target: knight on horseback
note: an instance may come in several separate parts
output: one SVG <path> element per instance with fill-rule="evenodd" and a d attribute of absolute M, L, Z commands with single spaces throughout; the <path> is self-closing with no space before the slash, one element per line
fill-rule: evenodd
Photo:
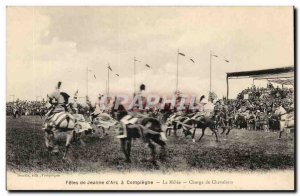
<path fill-rule="evenodd" d="M 142 85 L 141 83 L 139 91 L 134 95 L 137 97 L 137 100 L 142 100 L 142 102 L 143 108 L 133 108 L 133 112 L 129 114 L 128 114 L 120 120 L 122 127 L 123 133 L 122 135 L 118 135 L 117 138 L 121 139 L 122 138 L 126 138 L 128 133 L 127 129 L 127 125 L 129 124 L 133 125 L 137 123 L 137 122 L 141 117 L 145 117 L 143 114 L 146 104 L 146 98 L 143 96 L 146 89 L 146 87 L 143 83 Z"/>
<path fill-rule="evenodd" d="M 42 129 L 45 131 L 45 139 L 46 147 L 54 153 L 58 153 L 58 145 L 57 141 L 59 132 L 63 132 L 67 135 L 65 147 L 66 147 L 64 158 L 66 158 L 67 152 L 72 138 L 75 131 L 75 120 L 73 116 L 69 113 L 67 108 L 68 106 L 68 100 L 70 96 L 66 93 L 60 92 L 61 82 L 59 82 L 55 89 L 55 91 L 48 95 L 48 100 L 51 105 L 48 112 L 47 112 L 45 121 Z"/>
<path fill-rule="evenodd" d="M 209 102 L 207 100 L 203 94 L 200 98 L 198 106 L 198 111 L 191 119 L 195 120 L 196 121 L 201 121 L 206 117 L 210 116 L 212 111 L 211 110 L 211 106 Z"/>
<path fill-rule="evenodd" d="M 156 165 L 156 156 L 155 147 L 154 143 L 158 144 L 161 148 L 160 158 L 164 159 L 165 155 L 165 149 L 166 145 L 165 141 L 167 140 L 164 133 L 162 129 L 162 125 L 158 119 L 149 117 L 145 112 L 146 103 L 146 99 L 143 95 L 146 86 L 142 84 L 140 87 L 140 91 L 135 95 L 131 105 L 129 107 L 131 111 L 127 111 L 121 103 L 118 107 L 116 116 L 118 121 L 120 122 L 120 127 L 119 132 L 117 138 L 119 138 L 121 142 L 121 147 L 126 158 L 126 162 L 130 162 L 131 144 L 133 139 L 139 138 L 146 144 L 145 147 L 149 147 L 151 151 L 151 162 Z M 135 102 L 139 102 L 137 109 Z M 116 104 L 120 100 L 116 100 Z M 113 107 L 116 107 L 115 103 Z"/>
<path fill-rule="evenodd" d="M 64 112 L 68 111 L 67 107 L 69 95 L 63 92 L 60 92 L 61 84 L 63 83 L 59 82 L 58 82 L 57 86 L 56 86 L 54 91 L 50 94 L 46 95 L 48 96 L 49 103 L 52 105 L 49 107 L 49 111 L 46 113 L 45 118 L 46 116 L 43 129 L 47 129 L 48 124 L 47 122 L 52 115 L 57 113 Z"/>

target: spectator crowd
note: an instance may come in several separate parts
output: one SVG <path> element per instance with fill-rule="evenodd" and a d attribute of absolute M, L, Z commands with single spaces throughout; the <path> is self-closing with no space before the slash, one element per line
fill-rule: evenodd
<path fill-rule="evenodd" d="M 253 130 L 257 130 L 272 131 L 279 130 L 279 117 L 275 113 L 277 107 L 281 105 L 289 114 L 293 115 L 294 107 L 294 89 L 290 88 L 282 87 L 284 88 L 275 87 L 270 83 L 268 83 L 267 87 L 257 87 L 254 85 L 245 89 L 238 94 L 236 99 L 227 100 L 226 104 L 235 115 L 236 124 L 239 128 L 243 128 Z"/>
<path fill-rule="evenodd" d="M 290 115 L 294 115 L 294 88 L 279 87 L 275 87 L 269 82 L 266 87 L 257 87 L 254 85 L 243 90 L 238 94 L 236 99 L 230 99 L 226 100 L 225 98 L 219 100 L 214 103 L 214 108 L 218 111 L 225 109 L 224 111 L 230 115 L 234 120 L 234 124 L 237 128 L 242 129 L 255 130 L 274 131 L 279 130 L 279 116 L 275 115 L 276 108 L 281 105 Z M 14 102 L 8 102 L 6 105 L 6 115 L 13 115 L 17 112 L 18 115 L 45 115 L 48 110 L 46 101 L 38 101 L 18 100 Z M 87 98 L 87 104 L 71 103 L 69 108 L 76 110 L 75 113 L 86 115 L 90 115 L 95 109 Z"/>

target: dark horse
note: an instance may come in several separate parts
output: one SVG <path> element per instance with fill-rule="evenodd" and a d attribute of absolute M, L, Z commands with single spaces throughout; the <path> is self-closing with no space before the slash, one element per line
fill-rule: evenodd
<path fill-rule="evenodd" d="M 131 147 L 132 139 L 140 138 L 141 139 L 145 142 L 150 149 L 151 151 L 151 160 L 156 166 L 156 156 L 155 147 L 154 143 L 158 144 L 161 148 L 160 158 L 163 159 L 165 156 L 165 151 L 166 143 L 161 139 L 161 135 L 163 134 L 160 121 L 154 118 L 148 117 L 147 117 L 140 119 L 137 123 L 133 125 L 129 124 L 126 125 L 127 133 L 127 137 L 125 138 L 120 138 L 121 144 L 121 148 L 125 156 L 126 160 L 126 162 L 131 162 L 130 156 L 131 152 Z M 125 110 L 124 106 L 120 105 L 117 112 L 116 117 L 116 118 L 119 122 L 123 117 L 127 115 L 129 113 Z"/>
<path fill-rule="evenodd" d="M 211 132 L 212 131 L 216 138 L 216 142 L 218 142 L 218 138 L 216 125 L 216 121 L 211 117 L 205 117 L 203 116 L 199 119 L 192 119 L 186 120 L 184 124 L 182 124 L 183 128 L 183 133 L 184 131 L 185 136 L 191 135 L 192 137 L 193 142 L 195 142 L 195 134 L 197 129 L 201 129 L 202 131 L 202 133 L 198 141 L 200 141 L 204 135 L 205 133 L 206 128 L 210 128 Z M 189 131 L 193 129 L 193 132 Z"/>

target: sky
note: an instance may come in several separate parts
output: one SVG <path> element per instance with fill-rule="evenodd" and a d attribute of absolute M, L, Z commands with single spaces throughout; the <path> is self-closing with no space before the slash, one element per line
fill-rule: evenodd
<path fill-rule="evenodd" d="M 44 97 L 53 91 L 58 81 L 62 81 L 62 90 L 72 95 L 78 90 L 80 98 L 87 94 L 87 84 L 90 98 L 95 99 L 99 93 L 106 93 L 107 65 L 109 64 L 113 70 L 110 74 L 110 94 L 133 94 L 133 62 L 135 57 L 141 62 L 136 62 L 136 78 L 137 88 L 142 83 L 146 85 L 146 91 L 150 94 L 157 93 L 163 95 L 172 94 L 175 90 L 177 58 L 177 50 L 185 54 L 185 57 L 179 55 L 179 90 L 185 94 L 201 95 L 209 93 L 210 51 L 219 57 L 212 57 L 212 89 L 220 98 L 226 95 L 226 72 L 274 68 L 294 65 L 293 14 L 293 7 L 7 7 L 7 100 L 13 95 L 17 98 L 34 100 L 39 96 Z M 230 97 L 235 97 L 238 92 L 252 84 L 251 80 L 232 80 L 230 84 Z M 151 65 L 150 70 L 144 64 Z M 227 63 L 223 59 L 227 59 L 231 62 Z M 193 58 L 195 63 L 188 59 Z"/>

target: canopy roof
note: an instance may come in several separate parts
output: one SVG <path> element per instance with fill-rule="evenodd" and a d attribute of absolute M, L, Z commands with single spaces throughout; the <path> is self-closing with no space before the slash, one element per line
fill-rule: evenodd
<path fill-rule="evenodd" d="M 267 80 L 273 83 L 275 83 L 285 85 L 294 85 L 294 78 L 282 78 L 278 79 L 273 79 Z"/>
<path fill-rule="evenodd" d="M 285 67 L 269 69 L 257 70 L 250 71 L 234 72 L 227 73 L 227 79 L 240 78 L 252 78 L 255 80 L 267 80 L 271 82 L 286 85 L 294 85 L 294 66 L 288 66 L 290 67 Z"/>

